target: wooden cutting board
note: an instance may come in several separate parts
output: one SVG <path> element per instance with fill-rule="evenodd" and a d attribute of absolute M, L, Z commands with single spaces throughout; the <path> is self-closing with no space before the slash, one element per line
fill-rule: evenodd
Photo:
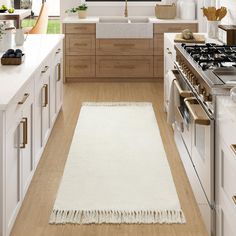
<path fill-rule="evenodd" d="M 176 34 L 174 41 L 174 42 L 179 43 L 205 43 L 205 37 L 204 35 L 194 34 L 193 33 L 194 38 L 189 40 L 184 39 L 182 38 L 182 34 Z"/>

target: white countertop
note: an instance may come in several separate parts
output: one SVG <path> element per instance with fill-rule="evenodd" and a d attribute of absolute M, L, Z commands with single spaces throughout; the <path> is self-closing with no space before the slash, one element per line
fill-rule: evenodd
<path fill-rule="evenodd" d="M 15 13 L 8 13 L 7 11 L 4 13 L 0 13 L 0 19 L 7 16 L 8 17 L 16 17 L 16 16 L 20 18 L 21 19 L 23 19 L 31 15 L 31 10 L 29 9 L 17 9 L 13 12 Z"/>
<path fill-rule="evenodd" d="M 204 35 L 206 40 L 206 43 L 209 43 L 222 44 L 221 42 L 216 39 L 208 38 L 206 33 L 193 33 L 195 34 Z M 164 33 L 164 37 L 166 37 L 170 40 L 168 41 L 174 42 L 175 36 L 175 35 L 179 33 Z"/>
<path fill-rule="evenodd" d="M 0 64 L 0 110 L 5 110 L 10 102 L 16 94 L 27 82 L 44 60 L 52 51 L 56 46 L 64 37 L 64 35 L 29 35 L 23 47 L 12 47 L 14 48 L 18 48 L 22 50 L 25 55 L 25 61 L 21 65 L 15 66 L 4 66 Z M 3 53 L 0 53 L 1 57 Z"/>
<path fill-rule="evenodd" d="M 94 16 L 88 17 L 85 19 L 79 19 L 77 14 L 74 14 L 76 15 L 65 17 L 66 18 L 62 19 L 62 23 L 98 23 L 99 21 L 99 16 Z M 172 19 L 168 20 L 158 19 L 154 16 L 149 16 L 151 17 L 148 17 L 151 23 L 198 23 L 198 20 L 187 20 L 177 19 Z M 137 16 L 128 16 L 131 17 L 139 17 Z M 142 17 L 144 16 L 139 16 Z"/>

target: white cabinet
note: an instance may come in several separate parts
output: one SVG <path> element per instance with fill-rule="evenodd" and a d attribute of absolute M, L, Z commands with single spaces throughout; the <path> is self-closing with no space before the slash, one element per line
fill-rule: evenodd
<path fill-rule="evenodd" d="M 63 59 L 62 52 L 63 54 L 62 47 L 62 43 L 58 44 L 60 45 L 57 45 L 56 49 L 53 53 L 53 58 L 51 67 L 52 67 L 51 71 L 50 86 L 50 121 L 52 125 L 55 121 L 57 114 L 61 108 L 62 104 L 63 96 L 63 85 L 62 74 L 63 62 L 62 57 Z"/>
<path fill-rule="evenodd" d="M 46 50 L 42 52 L 45 56 L 39 55 L 40 59 L 36 67 L 34 59 L 32 61 L 34 69 L 31 73 L 24 72 L 28 77 L 26 78 L 21 74 L 17 80 L 22 83 L 11 97 L 11 99 L 6 103 L 1 104 L 0 111 L 0 236 L 8 236 L 10 233 L 29 186 L 32 178 L 45 146 L 55 121 L 61 108 L 63 100 L 62 68 L 62 37 L 59 41 L 57 37 L 57 41 L 50 44 Z M 26 68 L 27 62 L 23 66 L 26 70 L 32 68 Z M 35 40 L 34 36 L 31 40 Z M 28 51 L 28 55 L 32 51 Z"/>
<path fill-rule="evenodd" d="M 236 235 L 236 229 L 235 225 L 236 219 L 236 187 L 235 183 L 236 175 L 236 152 L 235 148 L 236 140 L 236 133 L 234 132 L 236 128 L 236 103 L 233 102 L 229 96 L 218 96 L 217 99 L 217 106 L 216 129 L 216 207 L 217 211 L 216 220 L 217 232 L 217 236 L 229 236 Z"/>
<path fill-rule="evenodd" d="M 33 129 L 34 99 L 33 97 L 34 85 L 32 78 L 31 81 L 19 94 L 10 105 L 8 110 L 6 112 L 6 117 L 10 117 L 15 110 L 14 116 L 7 120 L 6 143 L 6 152 L 5 167 L 6 165 L 5 176 L 6 195 L 5 202 L 6 212 L 5 219 L 6 231 L 8 235 L 15 220 L 16 216 L 25 194 L 27 190 L 33 174 L 33 147 L 34 139 L 33 141 L 34 133 Z"/>
<path fill-rule="evenodd" d="M 169 74 L 174 68 L 174 62 L 176 58 L 176 52 L 174 48 L 174 44 L 173 35 L 172 33 L 170 38 L 170 34 L 164 34 L 164 110 L 167 111 L 167 109 L 169 101 L 169 97 L 170 85 L 171 87 L 169 80 Z"/>

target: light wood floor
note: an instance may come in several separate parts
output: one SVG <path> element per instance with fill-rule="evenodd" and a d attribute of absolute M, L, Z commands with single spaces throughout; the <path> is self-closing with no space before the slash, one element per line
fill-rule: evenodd
<path fill-rule="evenodd" d="M 49 140 L 42 158 L 37 169 L 14 227 L 12 231 L 12 236 L 88 236 L 116 236 L 118 235 L 127 236 L 203 236 L 207 235 L 188 181 L 182 165 L 174 142 L 172 129 L 166 123 L 166 116 L 163 110 L 163 87 L 162 83 L 101 83 L 97 84 L 93 83 L 71 83 L 64 86 L 64 104 L 63 109 L 58 118 Z M 57 190 L 59 186 L 70 145 L 82 102 L 86 101 L 143 101 L 152 102 L 154 107 L 164 144 L 181 204 L 187 220 L 187 224 L 163 225 L 158 224 L 150 225 L 111 225 L 107 224 L 99 225 L 49 225 L 48 221 L 56 196 Z"/>

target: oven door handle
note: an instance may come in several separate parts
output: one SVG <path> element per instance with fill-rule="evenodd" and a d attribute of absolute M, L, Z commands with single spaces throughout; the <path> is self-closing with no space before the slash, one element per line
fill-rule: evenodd
<path fill-rule="evenodd" d="M 185 90 L 182 89 L 177 79 L 176 79 L 173 81 L 175 86 L 178 91 L 179 95 L 184 98 L 192 97 L 193 95 L 191 91 Z"/>
<path fill-rule="evenodd" d="M 206 113 L 199 103 L 196 98 L 192 97 L 188 98 L 185 98 L 184 101 L 190 113 L 194 120 L 195 124 L 203 125 L 207 126 L 210 125 L 210 121 L 211 122 Z"/>

